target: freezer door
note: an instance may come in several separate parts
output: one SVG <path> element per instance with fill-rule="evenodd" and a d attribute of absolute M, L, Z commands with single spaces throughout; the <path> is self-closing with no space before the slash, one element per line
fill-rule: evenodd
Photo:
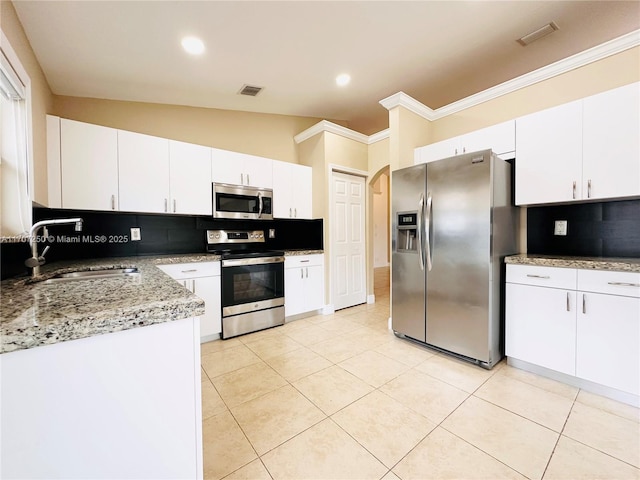
<path fill-rule="evenodd" d="M 423 226 L 421 215 L 421 198 L 424 205 L 426 177 L 426 165 L 419 165 L 392 172 L 392 251 L 392 264 L 391 273 L 392 297 L 391 306 L 392 326 L 394 331 L 424 342 L 425 338 L 425 269 L 421 267 L 421 257 L 423 253 L 423 235 L 418 234 L 415 236 L 417 244 L 415 250 L 407 249 L 405 245 L 399 245 L 398 212 L 417 212 L 417 226 Z"/>
<path fill-rule="evenodd" d="M 489 361 L 489 305 L 491 210 L 491 152 L 487 151 L 455 157 L 427 164 L 427 202 L 429 206 L 427 217 L 429 268 L 427 272 L 426 317 L 426 343 L 481 361 Z"/>

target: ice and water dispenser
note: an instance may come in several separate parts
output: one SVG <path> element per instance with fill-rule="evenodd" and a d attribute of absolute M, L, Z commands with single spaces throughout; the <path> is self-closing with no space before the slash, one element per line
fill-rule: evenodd
<path fill-rule="evenodd" d="M 417 232 L 417 211 L 411 212 L 397 212 L 397 230 L 397 239 L 396 250 L 401 253 L 417 252 L 418 247 Z"/>

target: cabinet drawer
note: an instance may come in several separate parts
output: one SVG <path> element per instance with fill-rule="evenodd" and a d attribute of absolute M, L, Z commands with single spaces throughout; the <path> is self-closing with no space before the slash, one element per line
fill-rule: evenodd
<path fill-rule="evenodd" d="M 510 283 L 514 283 L 575 290 L 577 282 L 576 279 L 577 273 L 576 269 L 568 268 L 548 267 L 544 267 L 525 265 L 516 265 L 508 264 L 506 271 L 506 282 Z"/>
<path fill-rule="evenodd" d="M 312 266 L 323 265 L 324 258 L 324 254 L 314 254 L 312 255 L 288 256 L 285 257 L 285 268 L 307 267 Z"/>
<path fill-rule="evenodd" d="M 220 262 L 200 262 L 162 265 L 157 267 L 176 280 L 190 278 L 194 278 L 216 276 L 220 276 Z"/>
<path fill-rule="evenodd" d="M 601 271 L 587 270 L 578 270 L 578 290 L 582 291 L 617 295 L 633 297 L 640 297 L 640 273 L 632 272 Z"/>

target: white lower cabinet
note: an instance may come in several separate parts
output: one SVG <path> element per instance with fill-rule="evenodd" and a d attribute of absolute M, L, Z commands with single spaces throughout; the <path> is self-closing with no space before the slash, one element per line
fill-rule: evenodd
<path fill-rule="evenodd" d="M 285 257 L 285 316 L 288 317 L 303 313 L 321 309 L 324 305 L 324 254 L 313 254 L 311 255 L 289 256 Z"/>
<path fill-rule="evenodd" d="M 197 317 L 178 320 L 13 352 L 0 355 L 0 370 L 2 374 L 2 408 L 0 414 L 1 457 L 0 478 L 57 478 L 150 479 L 203 478 L 200 354 Z"/>
<path fill-rule="evenodd" d="M 585 270 L 580 269 L 507 265 L 505 347 L 507 357 L 513 358 L 636 396 L 640 395 L 640 273 Z"/>
<path fill-rule="evenodd" d="M 575 293 L 560 289 L 516 284 L 507 284 L 506 289 L 507 300 L 506 315 L 509 320 L 506 329 L 506 355 L 512 357 L 570 375 L 575 375 L 576 336 Z"/>
<path fill-rule="evenodd" d="M 205 301 L 205 314 L 200 317 L 200 336 L 203 341 L 207 341 L 212 340 L 221 333 L 221 291 L 220 262 L 197 262 L 195 263 L 188 263 L 165 265 L 158 267 L 193 293 Z"/>

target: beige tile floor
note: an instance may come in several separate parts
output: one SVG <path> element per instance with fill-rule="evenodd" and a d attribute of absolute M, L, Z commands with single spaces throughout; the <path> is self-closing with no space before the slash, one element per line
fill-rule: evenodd
<path fill-rule="evenodd" d="M 207 479 L 498 479 L 640 479 L 640 410 L 508 366 L 503 361 L 490 372 L 396 338 L 386 327 L 389 314 L 388 269 L 376 271 L 376 303 L 349 308 L 329 316 L 317 316 L 294 321 L 284 326 L 225 341 L 217 341 L 202 345 L 202 371 L 204 474 Z"/>

